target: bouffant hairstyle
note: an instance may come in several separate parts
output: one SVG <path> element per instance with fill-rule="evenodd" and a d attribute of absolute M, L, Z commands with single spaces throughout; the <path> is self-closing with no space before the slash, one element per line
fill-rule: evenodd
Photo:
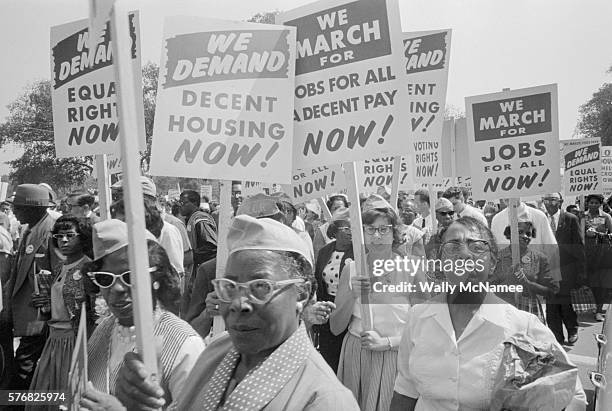
<path fill-rule="evenodd" d="M 67 230 L 74 229 L 78 235 L 79 240 L 81 243 L 84 254 L 93 259 L 92 231 L 92 227 L 89 219 L 76 217 L 72 215 L 63 215 L 56 220 L 52 230 L 52 235 L 58 234 L 60 230 Z M 57 239 L 52 238 L 52 242 L 55 247 L 58 247 Z"/>

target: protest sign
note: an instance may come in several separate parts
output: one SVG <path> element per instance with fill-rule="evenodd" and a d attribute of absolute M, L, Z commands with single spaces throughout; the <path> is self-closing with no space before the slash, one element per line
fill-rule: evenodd
<path fill-rule="evenodd" d="M 96 42 L 98 48 L 90 54 L 88 46 L 88 20 L 84 19 L 51 28 L 51 58 L 52 102 L 55 146 L 57 157 L 65 157 L 115 153 L 120 151 L 118 140 L 122 135 L 118 122 L 116 84 L 113 68 L 112 43 L 108 22 L 103 33 Z M 137 11 L 129 14 L 129 37 L 131 41 L 131 58 L 135 61 L 133 75 L 137 84 L 141 84 L 139 20 Z M 142 98 L 137 103 L 138 117 L 138 126 L 144 130 L 144 119 Z M 143 137 L 139 143 L 142 150 L 145 146 L 144 131 Z"/>
<path fill-rule="evenodd" d="M 293 181 L 291 185 L 283 185 L 282 189 L 292 199 L 294 204 L 300 203 L 308 200 L 322 197 L 329 194 L 335 193 L 346 187 L 345 175 L 341 165 L 335 165 L 333 166 L 321 166 L 303 170 L 296 170 L 292 178 Z"/>
<path fill-rule="evenodd" d="M 590 138 L 586 139 L 578 139 L 561 141 L 563 156 L 563 187 L 565 196 L 573 196 L 595 192 L 600 190 L 599 180 L 601 172 L 600 147 L 601 140 L 598 138 Z"/>
<path fill-rule="evenodd" d="M 210 202 L 212 199 L 212 185 L 201 185 L 200 188 L 200 194 L 201 198 L 207 197 Z M 230 183 L 230 189 L 231 187 L 231 181 Z"/>
<path fill-rule="evenodd" d="M 168 198 L 171 199 L 179 199 L 180 197 L 181 191 L 177 189 L 169 189 L 168 192 Z"/>
<path fill-rule="evenodd" d="M 612 146 L 601 146 L 601 186 L 600 190 L 603 194 L 605 198 L 612 196 Z"/>
<path fill-rule="evenodd" d="M 121 173 L 122 171 L 122 167 L 121 156 L 116 154 L 108 154 L 106 157 L 106 162 L 108 171 L 108 175 L 112 175 Z"/>
<path fill-rule="evenodd" d="M 360 193 L 371 194 L 377 192 L 377 188 L 381 186 L 392 186 L 394 157 L 381 157 L 357 162 L 357 179 L 359 186 Z M 402 156 L 402 160 L 399 177 L 399 190 L 408 190 L 413 189 L 414 182 L 409 171 L 410 167 L 406 156 Z"/>
<path fill-rule="evenodd" d="M 69 376 L 68 380 L 71 394 L 68 409 L 73 410 L 80 410 L 80 400 L 87 389 L 88 375 L 87 339 L 87 332 L 86 307 L 84 302 L 82 305 L 77 336 L 76 338 L 69 371 Z"/>
<path fill-rule="evenodd" d="M 294 169 L 307 169 L 314 166 L 336 164 L 340 162 L 355 161 L 402 152 L 409 143 L 409 123 L 405 115 L 407 108 L 407 95 L 401 58 L 403 47 L 397 0 L 360 0 L 349 2 L 345 0 L 323 0 L 277 15 L 276 23 L 297 27 L 297 53 L 295 87 L 294 134 L 295 144 L 293 154 Z"/>
<path fill-rule="evenodd" d="M 267 195 L 282 191 L 282 186 L 279 184 L 271 183 L 263 183 L 251 181 L 243 181 L 241 194 L 245 198 L 252 196 L 259 193 L 263 193 Z"/>
<path fill-rule="evenodd" d="M 295 28 L 207 19 L 196 17 L 168 17 L 165 21 L 151 161 L 151 173 L 155 175 L 225 179 L 246 179 L 264 182 L 290 183 L 292 168 L 291 159 L 293 136 L 292 114 L 294 101 L 292 94 L 295 68 Z"/>
<path fill-rule="evenodd" d="M 442 30 L 407 33 L 403 33 L 405 71 L 407 75 L 409 102 L 408 110 L 414 150 L 413 174 L 415 182 L 424 183 L 437 183 L 443 175 L 441 165 L 441 154 L 442 136 L 448 76 L 451 39 L 451 30 Z"/>
<path fill-rule="evenodd" d="M 0 201 L 4 201 L 7 199 L 7 195 L 9 183 L 5 182 L 0 182 Z"/>
<path fill-rule="evenodd" d="M 560 191 L 558 122 L 557 85 L 542 86 L 496 93 L 466 98 L 468 144 L 469 146 L 473 194 L 475 198 L 484 199 L 515 198 Z"/>

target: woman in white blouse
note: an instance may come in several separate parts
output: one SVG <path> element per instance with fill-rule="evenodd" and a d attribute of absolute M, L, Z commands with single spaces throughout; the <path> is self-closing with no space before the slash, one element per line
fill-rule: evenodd
<path fill-rule="evenodd" d="M 398 357 L 398 374 L 395 385 L 391 410 L 489 410 L 495 377 L 501 362 L 505 339 L 520 332 L 534 340 L 544 343 L 558 344 L 552 332 L 533 315 L 515 308 L 492 294 L 460 292 L 441 293 L 426 304 L 422 304 L 411 309 L 400 345 Z M 481 222 L 469 217 L 463 217 L 452 223 L 443 235 L 439 256 L 444 261 L 463 262 L 472 260 L 479 269 L 459 275 L 459 270 L 444 271 L 449 284 L 486 282 L 494 271 L 497 260 L 497 246 L 491 231 Z M 575 396 L 565 410 L 585 410 L 586 400 L 579 380 L 577 378 Z M 566 352 L 558 345 L 560 352 Z"/>

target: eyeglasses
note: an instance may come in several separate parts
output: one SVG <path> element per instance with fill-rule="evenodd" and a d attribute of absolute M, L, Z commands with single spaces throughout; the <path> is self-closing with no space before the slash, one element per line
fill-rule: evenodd
<path fill-rule="evenodd" d="M 212 280 L 213 285 L 219 299 L 224 302 L 229 303 L 239 296 L 241 289 L 245 289 L 247 298 L 251 301 L 258 304 L 265 304 L 271 300 L 273 296 L 288 285 L 304 283 L 305 279 L 293 279 L 278 281 L 263 279 L 257 279 L 242 283 L 238 283 L 230 279 L 223 278 Z"/>
<path fill-rule="evenodd" d="M 71 240 L 79 235 L 78 233 L 67 233 L 63 234 L 53 234 L 52 237 L 57 240 L 63 239 L 66 238 L 70 241 Z"/>
<path fill-rule="evenodd" d="M 128 270 L 120 274 L 116 274 L 108 272 L 101 271 L 95 272 L 89 272 L 88 274 L 91 278 L 94 284 L 101 288 L 109 288 L 113 286 L 117 278 L 121 279 L 124 285 L 131 287 L 131 281 L 130 277 L 131 271 Z M 147 271 L 150 273 L 157 271 L 157 267 L 150 267 Z"/>
<path fill-rule="evenodd" d="M 374 235 L 377 231 L 381 236 L 385 235 L 390 232 L 393 227 L 392 225 L 382 225 L 380 226 L 364 225 L 365 232 L 370 235 Z"/>
<path fill-rule="evenodd" d="M 454 216 L 455 211 L 435 211 L 439 214 L 444 217 L 445 216 L 450 216 L 450 217 Z"/>
<path fill-rule="evenodd" d="M 455 255 L 462 251 L 464 246 L 467 246 L 467 248 L 472 254 L 477 255 L 481 255 L 491 250 L 488 242 L 484 240 L 478 240 L 468 239 L 464 242 L 462 241 L 452 240 L 448 241 L 442 244 L 440 247 L 441 254 L 446 255 Z"/>
<path fill-rule="evenodd" d="M 341 226 L 343 227 L 338 227 L 338 231 L 340 231 L 346 234 L 352 233 L 351 232 L 351 227 L 345 226 Z"/>
<path fill-rule="evenodd" d="M 559 203 L 561 200 L 558 198 L 544 198 L 543 201 L 545 203 Z"/>

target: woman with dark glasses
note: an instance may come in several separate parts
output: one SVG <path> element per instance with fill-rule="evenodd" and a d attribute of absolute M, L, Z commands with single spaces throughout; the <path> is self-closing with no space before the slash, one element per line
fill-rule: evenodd
<path fill-rule="evenodd" d="M 94 261 L 85 267 L 89 279 L 98 287 L 112 314 L 100 323 L 88 341 L 89 379 L 93 385 L 81 401 L 81 406 L 91 410 L 106 407 L 112 410 L 111 404 L 118 405 L 118 400 L 114 397 L 122 387 L 117 385 L 117 375 L 124 362 L 124 355 L 135 350 L 135 337 L 128 252 L 128 235 L 126 223 L 110 219 L 93 226 L 93 247 Z M 198 357 L 204 348 L 204 342 L 188 324 L 176 316 L 180 299 L 178 277 L 164 249 L 155 240 L 152 234 L 146 231 L 152 287 L 154 320 L 154 333 L 157 339 L 156 343 L 161 351 L 160 356 L 160 383 L 165 392 L 164 399 L 166 404 L 177 398 L 178 391 L 185 384 L 186 378 Z"/>
<path fill-rule="evenodd" d="M 41 304 L 49 310 L 50 318 L 48 322 L 50 334 L 43 349 L 43 352 L 36 368 L 30 390 L 43 391 L 69 391 L 68 376 L 78 326 L 81 315 L 82 303 L 86 302 L 88 329 L 92 331 L 95 321 L 93 307 L 93 295 L 86 292 L 83 280 L 83 265 L 91 261 L 92 245 L 92 228 L 88 221 L 68 215 L 60 217 L 55 223 L 52 232 L 52 242 L 64 258 L 53 270 L 51 277 L 54 278 L 48 295 L 33 297 L 33 304 L 37 305 Z M 37 405 L 34 409 L 42 409 Z M 56 409 L 55 405 L 48 409 Z"/>
<path fill-rule="evenodd" d="M 313 280 L 310 250 L 292 228 L 268 218 L 256 219 L 246 215 L 238 215 L 232 222 L 227 240 L 229 252 L 224 277 L 215 279 L 213 283 L 220 303 L 219 309 L 227 327 L 228 334 L 213 341 L 201 356 L 188 378 L 175 403 L 169 407 L 173 410 L 314 410 L 359 410 L 351 394 L 337 379 L 325 361 L 312 345 L 301 319 L 302 310 L 310 299 Z M 159 406 L 157 391 L 160 387 L 147 381 L 143 364 L 131 353 L 126 359 L 126 368 L 122 374 L 121 385 L 126 387 L 126 399 L 120 397 L 129 410 L 144 407 L 155 408 Z"/>
<path fill-rule="evenodd" d="M 440 233 L 448 227 L 455 220 L 455 212 L 451 201 L 443 197 L 438 199 L 435 205 L 437 225 L 437 232 L 433 235 L 431 237 L 425 247 L 425 252 L 428 259 L 435 259 L 441 242 L 441 237 Z"/>

